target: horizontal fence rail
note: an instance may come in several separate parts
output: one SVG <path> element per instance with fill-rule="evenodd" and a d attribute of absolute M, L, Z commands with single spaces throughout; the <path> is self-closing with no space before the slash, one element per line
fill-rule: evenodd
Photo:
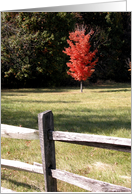
<path fill-rule="evenodd" d="M 68 132 L 54 131 L 48 131 L 48 136 L 49 140 L 59 141 L 64 142 L 77 144 L 89 146 L 102 148 L 120 151 L 127 152 L 131 153 L 131 139 L 125 138 L 114 137 L 97 135 L 84 134 Z M 2 137 L 18 139 L 25 139 L 30 140 L 39 139 L 39 132 L 38 130 L 21 127 L 12 126 L 12 125 L 1 124 L 1 135 Z"/>
<path fill-rule="evenodd" d="M 32 129 L 21 127 L 13 126 L 11 125 L 1 124 L 1 136 L 4 137 L 8 138 L 21 139 L 25 139 L 30 140 L 39 139 L 39 131 L 34 129 Z"/>
<path fill-rule="evenodd" d="M 93 179 L 82 176 L 65 171 L 60 170 L 56 169 L 51 169 L 51 173 L 52 177 L 66 182 L 74 185 L 89 191 L 94 192 L 131 192 L 131 189 L 117 185 L 111 184 L 106 182 L 100 181 Z"/>
<path fill-rule="evenodd" d="M 130 192 L 131 190 L 131 189 L 117 185 L 112 184 L 85 177 L 75 174 L 69 172 L 56 169 L 55 170 L 51 169 L 50 172 L 52 177 L 66 182 L 90 191 L 95 192 Z M 34 165 L 28 164 L 23 162 L 11 160 L 1 159 L 1 167 L 11 169 L 33 173 L 43 174 L 43 169 L 42 164 L 34 162 Z M 5 187 L 4 190 L 2 187 L 4 193 L 4 191 L 6 191 Z"/>
<path fill-rule="evenodd" d="M 1 167 L 4 168 L 12 169 L 16 170 L 29 172 L 34 173 L 43 174 L 43 171 L 42 166 L 33 165 L 26 163 L 18 161 L 13 160 L 1 159 Z"/>
<path fill-rule="evenodd" d="M 64 142 L 77 144 L 96 147 L 102 148 L 109 149 L 126 152 L 131 152 L 131 139 L 123 138 L 113 137 L 97 135 L 82 134 L 78 133 L 66 132 L 54 131 L 50 131 L 48 132 L 49 138 L 49 140 L 59 141 Z"/>

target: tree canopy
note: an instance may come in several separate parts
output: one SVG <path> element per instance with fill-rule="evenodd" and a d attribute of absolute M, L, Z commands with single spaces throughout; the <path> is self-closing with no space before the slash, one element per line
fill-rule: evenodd
<path fill-rule="evenodd" d="M 62 54 L 62 50 L 66 44 L 66 40 L 68 37 L 69 31 L 73 31 L 75 21 L 72 13 L 49 13 L 33 13 L 22 12 L 18 13 L 3 13 L 2 16 L 2 67 L 3 79 L 10 80 L 15 83 L 17 79 L 20 83 L 30 84 L 34 85 L 35 83 L 40 86 L 48 86 L 56 83 L 56 85 L 61 83 L 65 75 L 65 71 L 66 58 L 64 54 Z"/>
<path fill-rule="evenodd" d="M 98 49 L 97 55 L 99 59 L 94 72 L 89 81 L 95 82 L 99 79 L 105 80 L 110 79 L 116 81 L 130 81 L 131 76 L 130 75 L 129 66 L 127 62 L 131 59 L 131 12 L 91 12 L 51 12 L 2 12 L 1 15 L 1 81 L 3 87 L 42 87 L 70 85 L 75 82 L 67 74 L 68 69 L 66 64 L 70 58 L 61 51 L 68 46 L 67 41 L 70 32 L 75 31 L 76 24 L 86 26 L 86 35 L 91 28 L 96 32 L 90 40 L 90 42 L 92 51 Z"/>

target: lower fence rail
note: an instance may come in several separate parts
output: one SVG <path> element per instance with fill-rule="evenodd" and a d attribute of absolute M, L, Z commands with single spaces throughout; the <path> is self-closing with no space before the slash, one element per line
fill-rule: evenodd
<path fill-rule="evenodd" d="M 66 182 L 84 189 L 93 192 L 131 192 L 131 189 L 129 188 L 124 187 L 97 180 L 82 176 L 72 173 L 63 170 L 55 169 L 49 169 L 49 176 L 51 176 L 53 178 L 58 179 L 62 181 Z M 34 165 L 28 164 L 23 162 L 11 160 L 1 159 L 1 167 L 4 168 L 12 169 L 21 171 L 25 171 L 27 172 L 41 174 L 43 175 L 43 171 L 42 164 L 41 164 L 34 162 Z M 6 188 L 2 188 L 3 193 L 4 192 L 7 191 Z"/>
<path fill-rule="evenodd" d="M 1 167 L 4 168 L 12 169 L 22 171 L 31 172 L 29 173 L 34 173 L 43 174 L 43 170 L 42 166 L 33 165 L 18 161 L 11 160 L 1 159 Z"/>
<path fill-rule="evenodd" d="M 116 185 L 101 181 L 89 178 L 75 174 L 69 172 L 56 169 L 54 170 L 51 169 L 51 176 L 54 178 L 61 180 L 79 187 L 92 192 L 131 192 L 131 189 L 117 185 Z"/>

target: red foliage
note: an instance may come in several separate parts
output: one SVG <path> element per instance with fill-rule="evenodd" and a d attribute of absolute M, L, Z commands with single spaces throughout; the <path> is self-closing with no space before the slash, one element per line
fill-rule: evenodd
<path fill-rule="evenodd" d="M 84 81 L 91 76 L 94 71 L 94 67 L 96 64 L 98 60 L 97 58 L 94 62 L 93 59 L 94 59 L 97 52 L 97 48 L 95 51 L 91 52 L 90 49 L 91 46 L 89 40 L 91 36 L 94 32 L 92 29 L 89 33 L 90 34 L 85 35 L 85 30 L 81 31 L 75 30 L 77 31 L 69 33 L 69 39 L 71 40 L 67 40 L 67 42 L 70 46 L 63 51 L 66 54 L 70 56 L 70 62 L 67 63 L 68 68 L 69 66 L 69 70 L 67 73 L 72 76 L 75 80 L 82 81 L 82 80 Z"/>

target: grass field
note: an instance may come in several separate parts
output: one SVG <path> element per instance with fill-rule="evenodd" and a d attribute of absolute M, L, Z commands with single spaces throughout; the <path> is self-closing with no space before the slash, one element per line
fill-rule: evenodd
<path fill-rule="evenodd" d="M 118 84 L 106 84 L 90 86 L 84 89 L 84 93 L 80 93 L 79 88 L 65 88 L 43 89 L 17 89 L 1 90 L 1 123 L 6 124 L 25 127 L 34 129 L 38 129 L 38 123 L 37 118 L 39 113 L 48 110 L 52 110 L 54 117 L 54 124 L 55 130 L 60 131 L 76 132 L 81 133 L 104 135 L 118 137 L 131 138 L 131 88 L 130 84 Z M 130 153 L 120 152 L 109 150 L 83 146 L 70 144 L 67 143 L 55 142 L 56 150 L 56 160 L 57 168 L 85 176 L 114 184 L 120 185 L 131 188 L 131 157 Z M 2 136 L 1 141 L 1 158 L 6 159 L 18 160 L 32 164 L 36 162 L 42 163 L 41 156 L 40 145 L 39 140 L 34 140 L 30 141 L 26 140 L 20 140 L 4 138 Z M 1 186 L 20 192 L 40 192 L 44 191 L 44 180 L 43 175 L 40 175 L 12 170 L 2 169 L 1 174 Z M 61 181 L 57 181 L 58 187 L 58 191 L 63 192 L 83 192 L 84 190 Z"/>

